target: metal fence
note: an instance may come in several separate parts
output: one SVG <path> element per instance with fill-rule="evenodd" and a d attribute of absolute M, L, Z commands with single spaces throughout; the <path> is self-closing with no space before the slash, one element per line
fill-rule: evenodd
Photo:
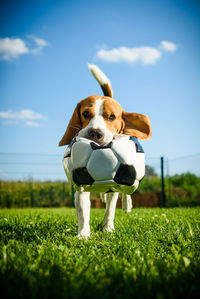
<path fill-rule="evenodd" d="M 57 180 L 66 181 L 66 176 L 64 172 L 62 164 L 62 160 L 63 156 L 58 154 L 48 154 L 26 153 L 11 153 L 0 152 L 0 180 L 32 180 L 47 181 L 47 180 L 56 181 Z M 200 153 L 197 154 L 174 158 L 175 159 L 168 159 L 167 157 L 163 157 L 163 168 L 164 176 L 167 177 L 177 174 L 180 174 L 189 172 L 194 174 L 200 177 Z M 146 164 L 154 171 L 157 176 L 161 176 L 161 157 L 150 157 L 146 156 Z"/>
<path fill-rule="evenodd" d="M 1 188 L 2 196 L 6 206 L 12 205 L 13 202 L 19 202 L 19 206 L 24 206 L 28 205 L 35 206 L 67 205 L 73 202 L 73 190 L 69 185 L 65 184 L 67 180 L 62 164 L 62 155 L 54 154 L 17 153 L 0 153 L 0 180 L 7 182 L 20 182 L 17 187 L 8 184 Z M 143 191 L 142 186 L 145 180 L 141 183 L 139 190 L 139 194 L 134 194 L 135 206 L 137 206 L 137 200 L 140 205 L 149 206 L 150 202 L 152 206 L 164 206 L 169 203 L 172 198 L 177 206 L 180 197 L 188 198 L 187 191 L 180 190 L 171 184 L 171 180 L 176 174 L 180 175 L 187 172 L 194 174 L 198 177 L 198 185 L 200 174 L 200 154 L 181 157 L 174 159 L 168 159 L 165 157 L 146 157 L 146 176 L 150 177 L 151 186 L 153 182 L 153 188 L 147 184 L 147 188 Z M 197 195 L 191 196 L 192 200 L 199 202 L 200 193 L 199 190 Z M 23 185 L 23 182 L 27 182 L 26 186 Z M 5 188 L 10 188 L 8 193 Z M 64 182 L 58 184 L 57 181 Z M 195 190 L 200 188 L 195 186 Z M 151 178 L 157 178 L 155 181 Z M 30 201 L 28 204 L 26 200 Z"/>

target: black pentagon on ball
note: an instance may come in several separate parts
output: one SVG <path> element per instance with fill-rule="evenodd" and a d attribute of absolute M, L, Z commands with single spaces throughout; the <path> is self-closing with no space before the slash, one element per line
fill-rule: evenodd
<path fill-rule="evenodd" d="M 136 173 L 135 168 L 131 165 L 124 164 L 120 164 L 120 165 L 114 178 L 114 181 L 118 183 L 118 184 L 131 186 L 132 185 L 134 184 L 136 177 Z"/>
<path fill-rule="evenodd" d="M 73 179 L 74 183 L 78 186 L 87 185 L 92 185 L 94 182 L 94 180 L 88 172 L 86 167 L 81 167 L 83 168 L 78 168 L 73 170 Z"/>

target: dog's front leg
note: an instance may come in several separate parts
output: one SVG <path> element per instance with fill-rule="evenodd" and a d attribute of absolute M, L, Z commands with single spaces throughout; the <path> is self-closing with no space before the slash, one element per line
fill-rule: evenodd
<path fill-rule="evenodd" d="M 75 196 L 75 203 L 76 211 L 78 222 L 78 235 L 77 235 L 79 238 L 83 238 L 88 239 L 86 238 L 90 237 L 90 227 L 89 223 L 90 217 L 90 192 L 88 192 L 76 191 Z"/>
<path fill-rule="evenodd" d="M 119 192 L 115 192 L 114 193 L 110 193 L 107 199 L 106 204 L 106 209 L 103 221 L 103 229 L 107 231 L 108 232 L 113 232 L 114 230 L 114 221 L 116 206 Z"/>

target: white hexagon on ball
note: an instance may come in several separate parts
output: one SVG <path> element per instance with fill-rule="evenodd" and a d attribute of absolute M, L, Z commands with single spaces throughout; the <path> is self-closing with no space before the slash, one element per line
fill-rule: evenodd
<path fill-rule="evenodd" d="M 112 142 L 112 149 L 114 153 L 117 157 L 121 163 L 131 165 L 133 165 L 133 158 L 136 154 L 136 149 L 134 144 L 133 141 L 129 140 L 129 138 L 122 138 L 124 139 L 114 140 Z"/>
<path fill-rule="evenodd" d="M 139 182 L 145 175 L 145 158 L 144 153 L 137 153 L 133 156 L 132 161 L 132 162 L 136 171 L 136 178 Z"/>
<path fill-rule="evenodd" d="M 93 151 L 90 157 L 87 165 L 87 169 L 91 176 L 97 181 L 99 181 L 106 180 L 114 178 L 115 175 L 119 166 L 119 162 L 118 160 L 110 148 L 105 148 L 107 149 L 98 149 Z"/>
<path fill-rule="evenodd" d="M 92 149 L 90 143 L 92 142 L 89 140 L 84 138 L 80 138 L 76 137 L 76 142 L 72 145 L 71 156 L 72 164 L 74 169 L 84 167 L 87 165 L 87 162 L 92 152 Z"/>

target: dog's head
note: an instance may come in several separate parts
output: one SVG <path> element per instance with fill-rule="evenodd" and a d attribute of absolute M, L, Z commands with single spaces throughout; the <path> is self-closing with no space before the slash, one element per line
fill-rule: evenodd
<path fill-rule="evenodd" d="M 111 141 L 116 134 L 126 134 L 141 139 L 147 139 L 151 137 L 151 127 L 149 118 L 147 116 L 135 113 L 125 113 L 119 103 L 113 99 L 113 94 L 110 82 L 97 66 L 89 65 L 90 70 L 101 86 L 105 96 L 98 96 L 96 95 L 88 97 L 77 104 L 77 105 L 71 118 L 66 131 L 63 137 L 59 143 L 60 146 L 69 144 L 73 138 L 77 135 L 93 140 L 101 145 L 105 145 Z"/>

